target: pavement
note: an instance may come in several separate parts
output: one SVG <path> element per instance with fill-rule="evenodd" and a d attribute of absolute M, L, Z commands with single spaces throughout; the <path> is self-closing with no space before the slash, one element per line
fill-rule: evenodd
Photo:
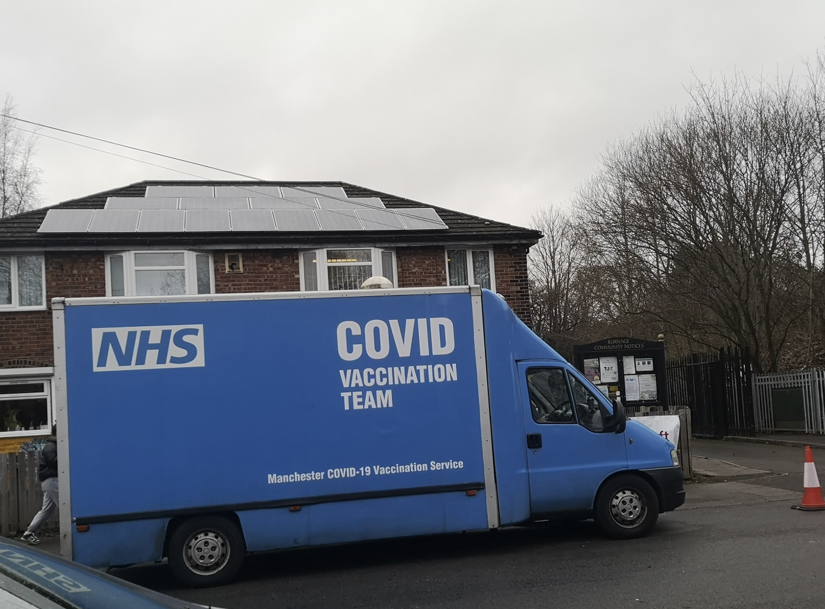
<path fill-rule="evenodd" d="M 56 533 L 46 533 L 40 534 L 41 544 L 37 545 L 37 549 L 60 556 L 60 540 L 59 535 Z M 15 540 L 25 543 L 19 537 Z"/>
<path fill-rule="evenodd" d="M 819 434 L 789 433 L 757 433 L 755 437 L 728 436 L 723 440 L 730 441 L 757 443 L 783 446 L 800 447 L 810 446 L 813 448 L 825 449 L 825 435 Z"/>
<path fill-rule="evenodd" d="M 698 440 L 691 443 L 693 474 L 704 482 L 718 482 L 726 485 L 688 484 L 688 500 L 682 509 L 723 506 L 766 501 L 798 500 L 803 489 L 800 484 L 792 483 L 793 490 L 772 487 L 765 484 L 752 484 L 775 472 L 773 455 L 766 450 L 762 457 L 748 459 L 749 467 L 730 459 L 724 459 L 703 455 L 710 443 L 719 446 L 718 441 Z M 777 434 L 758 434 L 754 437 L 738 437 L 734 436 L 723 438 L 727 442 L 803 448 L 809 446 L 815 450 L 825 450 L 825 435 L 781 433 Z M 56 533 L 43 533 L 39 549 L 56 555 L 60 555 L 60 539 Z M 803 464 L 800 460 L 798 469 L 801 474 Z"/>
<path fill-rule="evenodd" d="M 731 436 L 725 437 L 723 441 L 802 448 L 809 446 L 813 449 L 825 450 L 825 435 L 812 434 L 776 433 L 769 434 L 761 433 L 753 437 Z M 746 467 L 732 462 L 716 458 L 700 456 L 694 448 L 691 462 L 693 473 L 710 478 L 725 478 L 737 476 L 769 473 L 772 469 L 766 464 L 765 470 Z"/>

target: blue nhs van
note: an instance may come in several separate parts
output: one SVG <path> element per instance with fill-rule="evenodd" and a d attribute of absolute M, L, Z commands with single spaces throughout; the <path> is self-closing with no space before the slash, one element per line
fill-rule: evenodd
<path fill-rule="evenodd" d="M 91 567 L 119 566 L 167 558 L 174 575 L 190 586 L 216 585 L 230 580 L 240 569 L 246 552 L 394 537 L 499 528 L 549 518 L 592 518 L 608 536 L 628 539 L 650 533 L 660 514 L 684 503 L 683 479 L 673 444 L 626 416 L 566 361 L 528 329 L 497 294 L 474 287 L 134 298 L 55 299 L 53 304 L 61 498 L 61 554 Z"/>

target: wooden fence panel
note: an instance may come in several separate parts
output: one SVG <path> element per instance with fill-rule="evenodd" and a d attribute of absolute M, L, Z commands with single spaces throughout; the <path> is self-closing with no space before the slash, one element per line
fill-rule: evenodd
<path fill-rule="evenodd" d="M 10 464 L 14 455 L 0 454 L 0 536 L 8 537 L 10 533 L 10 506 L 12 502 L 16 502 L 16 489 L 13 490 L 9 480 L 10 476 Z"/>
<path fill-rule="evenodd" d="M 26 515 L 31 514 L 37 498 L 39 488 L 37 483 L 36 472 L 37 461 L 33 461 L 32 457 L 37 457 L 36 453 L 28 451 L 18 453 L 18 477 L 19 515 L 18 530 L 24 530 L 28 525 Z"/>
<path fill-rule="evenodd" d="M 9 506 L 9 536 L 16 535 L 18 531 L 19 516 L 20 512 L 19 505 L 18 478 L 17 455 L 10 455 L 8 472 L 9 476 L 9 485 L 14 499 Z"/>
<path fill-rule="evenodd" d="M 5 537 L 17 536 L 24 531 L 34 516 L 42 507 L 43 495 L 37 475 L 40 452 L 24 451 L 16 454 L 0 454 L 0 488 L 3 492 L 0 498 L 0 533 Z M 41 531 L 59 531 L 59 508 L 53 514 L 42 527 Z"/>

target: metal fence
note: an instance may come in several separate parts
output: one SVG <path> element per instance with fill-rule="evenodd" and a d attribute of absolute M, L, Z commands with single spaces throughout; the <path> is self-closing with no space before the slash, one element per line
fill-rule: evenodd
<path fill-rule="evenodd" d="M 7 537 L 16 536 L 24 532 L 32 518 L 42 507 L 43 494 L 37 477 L 37 473 L 40 451 L 23 451 L 15 454 L 0 454 L 0 535 Z M 59 530 L 59 508 L 43 526 L 42 530 Z"/>
<path fill-rule="evenodd" d="M 788 431 L 825 434 L 825 371 L 816 368 L 792 372 L 754 375 L 754 405 L 757 430 L 761 432 Z"/>
<path fill-rule="evenodd" d="M 667 365 L 669 404 L 687 406 L 691 409 L 693 434 L 702 437 L 722 438 L 730 435 L 753 436 L 755 432 L 752 381 L 752 370 L 747 349 L 723 349 L 717 352 L 695 354 L 681 358 L 668 360 Z"/>

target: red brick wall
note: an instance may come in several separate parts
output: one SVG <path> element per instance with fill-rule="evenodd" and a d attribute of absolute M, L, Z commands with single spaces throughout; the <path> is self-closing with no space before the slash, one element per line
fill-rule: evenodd
<path fill-rule="evenodd" d="M 290 291 L 300 291 L 299 261 L 299 255 L 297 251 L 263 250 L 258 251 L 254 250 L 242 251 L 238 250 L 230 253 L 241 253 L 242 259 L 243 273 L 226 272 L 226 259 L 225 252 L 214 252 L 215 289 L 217 294 L 228 293 Z"/>
<path fill-rule="evenodd" d="M 242 250 L 244 273 L 225 273 L 225 252 L 214 252 L 214 266 L 216 293 L 231 293 L 300 290 L 298 252 L 293 250 Z M 22 312 L 0 312 L 0 368 L 53 366 L 53 355 L 51 309 L 44 311 Z M 105 258 L 102 252 L 61 253 L 46 254 L 46 288 L 48 305 L 53 297 L 82 297 L 105 296 Z M 496 289 L 525 323 L 531 323 L 527 277 L 527 248 L 523 246 L 499 246 L 494 249 Z M 443 247 L 401 248 L 396 249 L 398 287 L 420 287 L 443 286 L 447 284 L 445 251 Z"/>
<path fill-rule="evenodd" d="M 103 252 L 59 253 L 46 253 L 46 279 L 47 301 L 50 307 L 52 297 L 101 297 L 106 295 L 105 274 L 105 256 Z"/>
<path fill-rule="evenodd" d="M 51 312 L 51 298 L 56 297 L 72 297 L 105 296 L 105 281 L 104 254 L 100 252 L 61 253 L 46 254 L 46 298 L 49 309 L 45 311 L 15 312 L 0 312 L 0 368 L 40 367 L 53 365 L 53 350 Z"/>
<path fill-rule="evenodd" d="M 530 308 L 527 267 L 527 260 L 528 246 L 499 246 L 494 248 L 494 259 L 496 291 L 503 296 L 508 304 L 523 322 L 530 327 L 532 321 Z"/>
<path fill-rule="evenodd" d="M 445 249 L 441 247 L 427 247 L 425 248 L 396 248 L 396 262 L 398 274 L 397 287 L 403 288 L 410 287 L 424 287 L 447 286 Z"/>
<path fill-rule="evenodd" d="M 529 326 L 531 321 L 527 275 L 527 253 L 529 248 L 525 246 L 499 246 L 494 248 L 495 286 L 497 292 L 503 296 L 509 305 L 519 317 L 523 321 Z M 397 248 L 396 253 L 399 280 L 398 287 L 426 287 L 447 285 L 445 247 L 430 247 L 428 248 Z"/>
<path fill-rule="evenodd" d="M 30 312 L 0 312 L 0 368 L 48 367 L 53 365 L 53 351 L 51 315 L 51 311 L 34 311 Z"/>

